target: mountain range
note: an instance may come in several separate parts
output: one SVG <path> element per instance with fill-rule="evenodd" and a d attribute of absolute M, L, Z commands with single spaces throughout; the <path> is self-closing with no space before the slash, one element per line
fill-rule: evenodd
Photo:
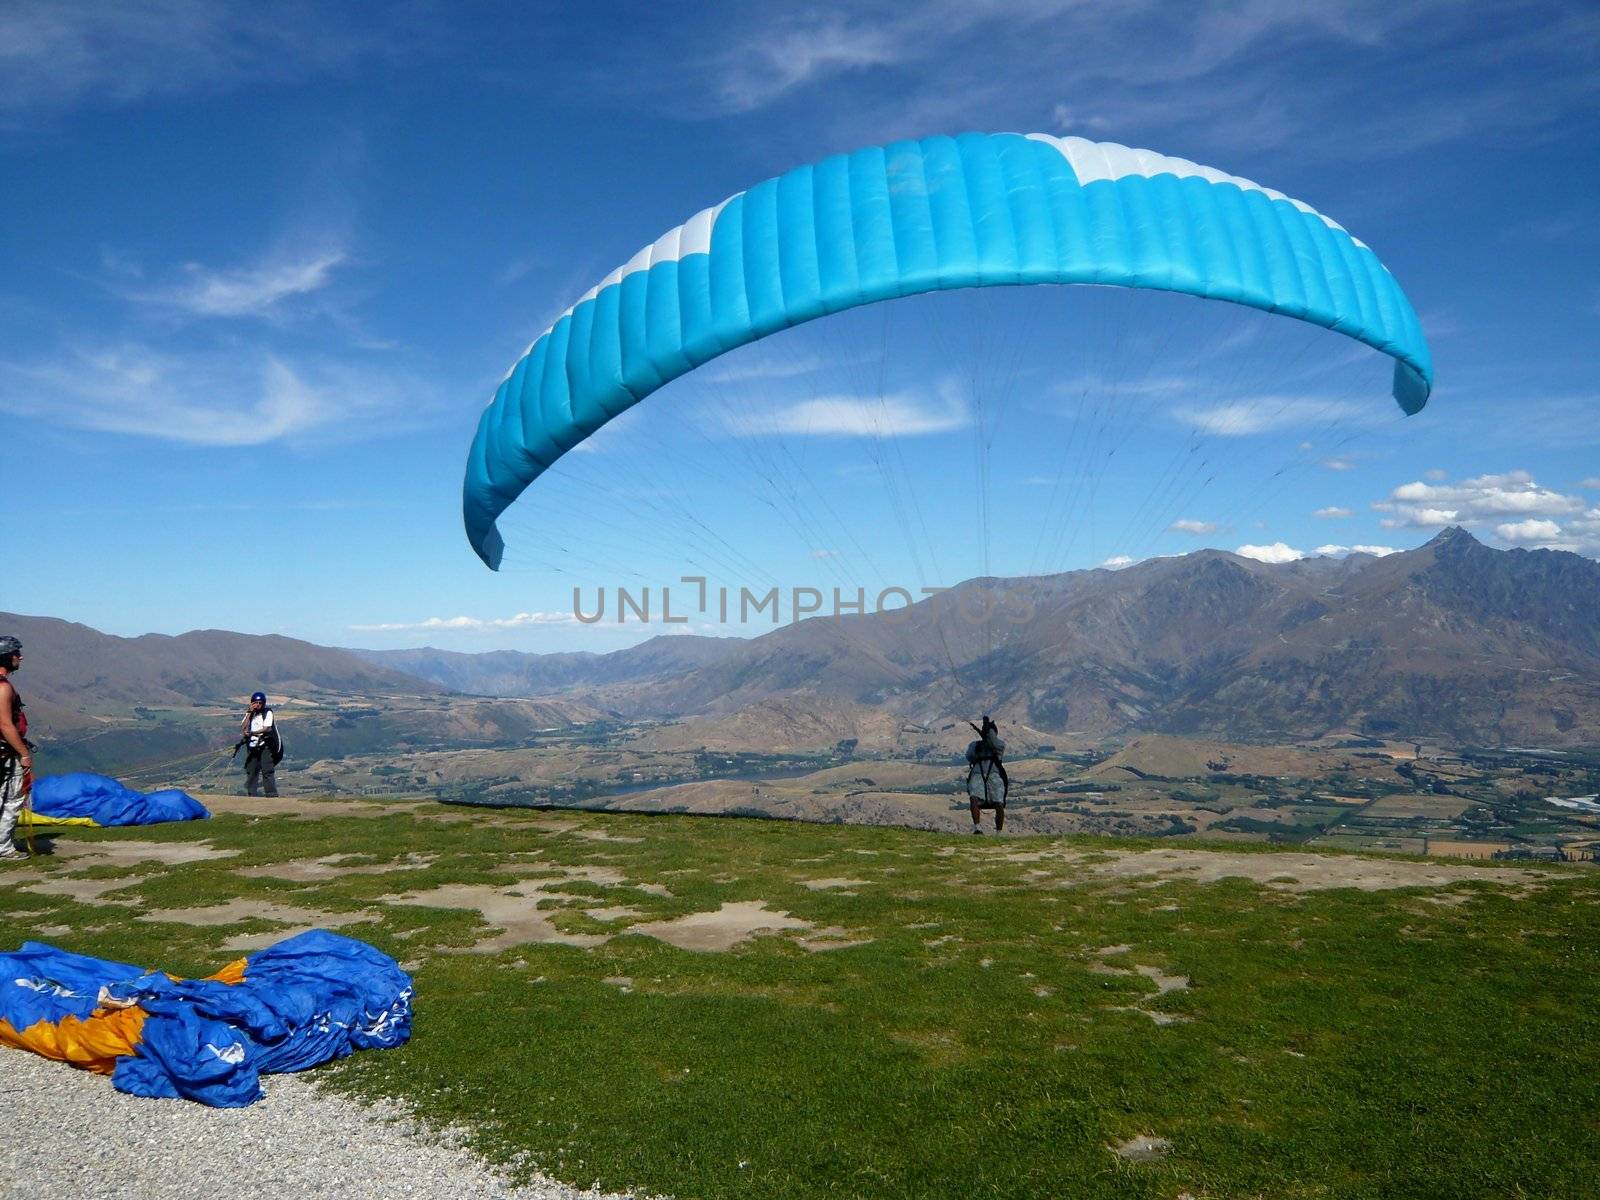
<path fill-rule="evenodd" d="M 0 614 L 0 632 L 15 632 L 27 646 L 28 670 L 20 679 L 37 727 L 58 739 L 93 736 L 118 748 L 157 719 L 172 731 L 211 709 L 231 710 L 255 687 L 306 698 L 321 753 L 338 753 L 349 729 L 363 730 L 358 749 L 372 751 L 388 728 L 411 744 L 435 741 L 429 730 L 465 730 L 466 743 L 489 746 L 534 730 L 601 718 L 680 722 L 677 742 L 720 727 L 728 742 L 758 749 L 860 735 L 863 749 L 961 737 L 961 719 L 987 711 L 1041 739 L 1125 740 L 1146 732 L 1264 743 L 1316 738 L 1334 732 L 1430 739 L 1464 745 L 1600 745 L 1600 562 L 1562 551 L 1495 550 L 1452 528 L 1418 549 L 1379 558 L 1363 554 L 1268 564 L 1217 550 L 1037 578 L 972 580 L 900 612 L 812 618 L 751 638 L 666 635 L 608 654 L 343 650 L 287 638 L 211 631 L 123 639 L 53 618 Z M 352 703 L 382 708 L 384 720 L 355 721 Z M 166 748 L 202 744 L 200 733 L 185 732 Z"/>
<path fill-rule="evenodd" d="M 885 711 L 916 726 L 990 710 L 1044 733 L 1114 739 L 1155 732 L 1261 742 L 1320 737 L 1331 730 L 1440 739 L 1462 744 L 1600 744 L 1600 562 L 1562 551 L 1495 550 L 1453 527 L 1418 549 L 1381 557 L 1362 554 L 1270 564 L 1215 550 L 1149 560 L 1121 570 L 1095 569 L 1038 578 L 973 580 L 898 613 L 813 618 L 752 639 L 663 636 L 612 654 L 460 654 L 435 649 L 355 652 L 366 661 L 459 690 L 502 695 L 564 695 L 629 718 L 724 718 L 776 700 L 824 709 Z"/>

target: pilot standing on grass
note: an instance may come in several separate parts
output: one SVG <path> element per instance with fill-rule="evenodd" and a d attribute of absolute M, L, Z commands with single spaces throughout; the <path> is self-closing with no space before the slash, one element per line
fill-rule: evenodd
<path fill-rule="evenodd" d="M 28 852 L 14 844 L 14 833 L 32 781 L 32 748 L 26 737 L 27 723 L 23 704 L 9 676 L 21 668 L 22 644 L 16 637 L 0 635 L 0 861 L 12 861 L 28 858 Z"/>
<path fill-rule="evenodd" d="M 972 820 L 972 834 L 981 833 L 980 817 L 982 809 L 992 809 L 995 814 L 995 830 L 997 834 L 1003 831 L 1009 788 L 1009 779 L 1002 760 L 1005 744 L 999 736 L 997 724 L 986 714 L 980 726 L 971 726 L 980 738 L 969 745 L 966 756 L 968 767 L 966 786 Z"/>
<path fill-rule="evenodd" d="M 264 693 L 258 691 L 251 696 L 249 711 L 241 723 L 241 739 L 246 748 L 245 766 L 247 794 L 254 796 L 262 794 L 257 785 L 264 785 L 264 795 L 276 797 L 275 766 L 272 743 L 275 739 L 275 720 Z"/>

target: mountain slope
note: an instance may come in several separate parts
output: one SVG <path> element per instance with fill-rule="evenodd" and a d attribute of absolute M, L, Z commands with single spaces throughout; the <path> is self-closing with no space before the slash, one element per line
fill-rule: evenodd
<path fill-rule="evenodd" d="M 608 656 L 491 656 L 523 677 L 630 716 L 716 719 L 777 698 L 814 719 L 832 708 L 862 705 L 923 725 L 990 710 L 1045 732 L 1116 738 L 1148 731 L 1259 741 L 1314 737 L 1340 729 L 1494 744 L 1600 744 L 1600 563 L 1566 552 L 1489 549 L 1453 528 L 1419 549 L 1382 558 L 1362 555 L 1270 565 L 1216 550 L 1148 561 L 1121 571 L 1093 570 L 1035 579 L 970 581 L 900 613 L 812 619 L 749 640 L 663 638 Z M 418 660 L 385 657 L 375 661 L 406 662 L 440 683 L 454 678 Z M 986 597 L 992 598 L 994 618 L 984 620 Z M 681 641 L 683 653 L 660 658 Z"/>
<path fill-rule="evenodd" d="M 573 652 L 534 655 L 509 650 L 472 654 L 425 647 L 416 649 L 382 650 L 353 649 L 348 652 L 371 664 L 421 678 L 466 694 L 494 696 L 536 696 L 582 685 L 598 685 L 652 679 L 688 671 L 714 662 L 737 649 L 742 639 L 662 635 L 633 647 L 609 653 Z"/>
<path fill-rule="evenodd" d="M 258 687 L 275 693 L 311 688 L 334 692 L 379 695 L 438 693 L 441 685 L 368 662 L 348 652 L 276 635 L 257 636 L 215 630 L 195 631 L 176 636 L 146 634 L 132 639 L 105 634 L 84 625 L 45 617 L 0 613 L 0 629 L 18 636 L 24 643 L 28 669 L 18 677 L 30 704 L 67 712 L 89 713 L 114 712 L 131 706 L 180 705 L 240 701 Z"/>

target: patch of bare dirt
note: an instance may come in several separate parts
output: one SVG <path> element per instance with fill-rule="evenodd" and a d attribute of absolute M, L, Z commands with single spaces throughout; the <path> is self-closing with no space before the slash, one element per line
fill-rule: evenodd
<path fill-rule="evenodd" d="M 1056 886 L 1069 887 L 1088 881 L 1106 879 L 1129 880 L 1160 879 L 1210 883 L 1231 878 L 1244 878 L 1284 892 L 1304 892 L 1348 887 L 1366 891 L 1435 886 L 1442 887 L 1464 882 L 1479 882 L 1509 887 L 1541 885 L 1560 871 L 1475 865 L 1466 861 L 1411 862 L 1349 855 L 1280 853 L 1260 854 L 1166 848 L 1142 851 L 1106 851 L 1088 855 L 1066 850 L 1044 850 L 1007 853 L 1006 861 L 1031 862 L 1051 861 L 1059 865 Z"/>
<path fill-rule="evenodd" d="M 368 922 L 379 919 L 377 914 L 353 912 L 331 913 L 250 899 L 236 899 L 225 903 L 193 908 L 156 910 L 141 914 L 136 919 L 142 922 L 167 922 L 198 926 L 223 926 L 237 924 L 254 918 L 288 925 L 303 925 L 307 928 L 335 928 L 354 923 Z"/>
<path fill-rule="evenodd" d="M 553 913 L 539 911 L 539 900 L 556 898 L 581 899 L 576 897 L 561 897 L 533 883 L 501 888 L 484 885 L 448 884 L 417 894 L 384 897 L 381 902 L 401 905 L 474 910 L 479 913 L 485 924 L 499 930 L 497 934 L 481 940 L 468 949 L 476 953 L 493 953 L 523 943 L 549 943 L 585 947 L 600 945 L 610 939 L 608 935 L 570 933 L 557 928 L 552 921 Z"/>
<path fill-rule="evenodd" d="M 1107 1006 L 1107 1011 L 1121 1011 L 1138 1013 L 1149 1018 L 1158 1026 L 1167 1026 L 1180 1023 L 1186 1023 L 1191 1019 L 1186 1016 L 1149 1009 L 1139 1006 Z"/>
<path fill-rule="evenodd" d="M 19 889 L 30 894 L 52 895 L 61 896 L 83 903 L 102 903 L 128 905 L 135 903 L 133 899 L 113 899 L 107 894 L 143 882 L 147 877 L 142 874 L 108 879 L 88 879 L 70 876 L 61 876 L 38 880 Z"/>
<path fill-rule="evenodd" d="M 1146 1135 L 1139 1135 L 1112 1148 L 1113 1152 L 1119 1157 L 1128 1161 L 1139 1162 L 1155 1161 L 1163 1158 L 1170 1152 L 1171 1142 L 1165 1138 Z"/>
<path fill-rule="evenodd" d="M 1135 967 L 1135 971 L 1156 985 L 1158 989 L 1157 995 L 1164 995 L 1172 991 L 1187 990 L 1190 985 L 1189 976 L 1169 975 L 1157 967 L 1140 965 Z"/>
<path fill-rule="evenodd" d="M 808 935 L 796 936 L 796 942 L 809 952 L 821 952 L 847 948 L 868 944 L 876 939 L 868 937 L 862 937 L 840 927 L 830 926 L 816 930 Z"/>
<path fill-rule="evenodd" d="M 413 853 L 396 862 L 380 864 L 347 864 L 348 856 L 335 855 L 307 861 L 289 862 L 238 870 L 237 874 L 243 877 L 284 879 L 299 882 L 320 882 L 355 874 L 385 874 L 393 872 L 424 869 L 435 862 L 435 855 Z"/>
<path fill-rule="evenodd" d="M 304 796 L 257 797 L 222 794 L 200 794 L 196 796 L 214 813 L 255 817 L 286 817 L 298 819 L 321 819 L 331 817 L 379 817 L 389 815 L 400 809 L 413 808 L 424 801 L 389 798 L 379 801 L 344 800 Z"/>
<path fill-rule="evenodd" d="M 579 828 L 571 831 L 574 836 L 590 841 L 639 844 L 646 840 L 641 837 L 617 835 L 600 829 L 588 828 Z"/>
<path fill-rule="evenodd" d="M 59 840 L 54 844 L 55 857 L 71 860 L 74 866 L 129 865 L 146 862 L 156 862 L 168 865 L 177 865 L 236 856 L 239 850 L 217 848 L 204 841 L 163 843 L 131 840 L 119 841 L 81 842 Z"/>
<path fill-rule="evenodd" d="M 865 880 L 842 878 L 823 878 L 825 879 L 805 880 L 799 881 L 801 885 L 810 890 L 817 891 L 844 888 L 851 888 L 868 885 L 870 881 Z"/>
<path fill-rule="evenodd" d="M 811 929 L 811 923 L 767 908 L 763 901 L 725 902 L 718 910 L 690 914 L 679 918 L 633 926 L 627 932 L 651 936 L 682 949 L 701 951 L 726 951 L 762 932 L 776 932 L 792 929 Z"/>
<path fill-rule="evenodd" d="M 603 922 L 609 922 L 637 918 L 644 915 L 639 910 L 624 906 L 613 906 L 609 907 L 584 909 L 584 914 L 592 919 Z"/>
<path fill-rule="evenodd" d="M 566 866 L 544 862 L 500 864 L 494 870 L 524 874 L 556 875 L 564 879 L 591 882 L 605 886 L 628 886 L 628 880 L 624 872 L 617 868 L 596 864 L 585 864 L 577 866 Z"/>

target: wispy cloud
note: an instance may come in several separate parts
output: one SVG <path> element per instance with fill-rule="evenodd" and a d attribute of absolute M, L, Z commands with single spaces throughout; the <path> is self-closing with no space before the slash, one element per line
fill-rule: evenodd
<path fill-rule="evenodd" d="M 334 271 L 348 259 L 343 249 L 325 249 L 291 254 L 273 254 L 256 263 L 220 270 L 193 263 L 184 264 L 181 280 L 167 287 L 137 294 L 133 298 L 199 317 L 264 317 L 276 314 L 287 301 L 319 291 L 331 284 Z"/>
<path fill-rule="evenodd" d="M 417 621 L 358 624 L 349 625 L 350 630 L 362 632 L 418 632 L 475 633 L 514 630 L 548 626 L 577 625 L 577 619 L 572 612 L 521 612 L 505 618 L 481 618 L 462 616 L 446 618 L 432 617 Z"/>
<path fill-rule="evenodd" d="M 929 0 L 917 5 L 816 4 L 776 18 L 760 7 L 735 15 L 709 6 L 700 20 L 641 30 L 632 55 L 661 61 L 660 41 L 682 38 L 681 70 L 635 75 L 689 117 L 705 118 L 806 102 L 814 118 L 837 123 L 842 148 L 952 128 L 1046 128 L 1157 146 L 1222 146 L 1251 157 L 1373 161 L 1451 142 L 1544 131 L 1593 104 L 1597 85 L 1589 63 L 1597 22 L 1591 7 L 1533 1 L 1485 15 L 1447 0 L 1426 0 L 1400 6 L 1344 0 L 1310 6 L 1255 3 L 1184 7 L 1072 0 Z M 1047 96 L 1030 120 L 1019 96 Z M 1409 69 L 1417 60 L 1430 62 L 1426 74 Z"/>
<path fill-rule="evenodd" d="M 1350 419 L 1368 415 L 1368 407 L 1341 400 L 1290 397 L 1260 397 L 1252 400 L 1202 408 L 1179 406 L 1173 410 L 1173 415 L 1182 422 L 1205 434 L 1224 436 L 1247 436 L 1281 429 Z"/>
<path fill-rule="evenodd" d="M 840 395 L 803 400 L 765 412 L 726 416 L 728 430 L 742 437 L 773 435 L 832 437 L 904 437 L 942 433 L 964 428 L 970 423 L 968 407 L 957 390 L 947 384 L 940 387 L 937 401 L 912 393 L 875 397 Z"/>
<path fill-rule="evenodd" d="M 811 355 L 780 361 L 773 359 L 736 352 L 731 361 L 719 362 L 703 371 L 704 382 L 712 384 L 743 383 L 749 382 L 799 378 L 819 372 L 828 365 L 820 356 Z"/>
<path fill-rule="evenodd" d="M 1324 519 L 1344 519 L 1353 516 L 1353 510 L 1343 507 L 1329 506 L 1314 511 L 1313 516 Z"/>
<path fill-rule="evenodd" d="M 289 80 L 339 67 L 359 58 L 392 53 L 403 44 L 413 53 L 426 52 L 428 40 L 409 35 L 410 12 L 342 14 L 334 7 L 292 2 L 267 7 L 240 0 L 144 0 L 136 5 L 112 0 L 12 0 L 0 9 L 0 112 L 70 108 L 84 104 L 122 105 L 150 97 L 229 89 L 264 80 Z"/>
<path fill-rule="evenodd" d="M 894 26 L 849 21 L 841 15 L 820 16 L 811 12 L 795 18 L 788 28 L 769 28 L 766 36 L 728 46 L 713 67 L 717 103 L 725 112 L 744 113 L 760 108 L 800 87 L 853 69 L 899 62 L 905 55 L 904 43 L 897 40 Z"/>
<path fill-rule="evenodd" d="M 1169 528 L 1174 531 L 1183 532 L 1198 536 L 1205 536 L 1216 532 L 1218 527 L 1215 523 L 1190 519 L 1180 519 L 1173 522 Z"/>
<path fill-rule="evenodd" d="M 312 433 L 368 436 L 373 429 L 394 433 L 401 425 L 394 417 L 420 412 L 435 403 L 429 389 L 417 381 L 383 369 L 319 360 L 296 361 L 266 353 L 240 354 L 169 353 L 131 342 L 115 347 L 77 348 L 50 362 L 17 363 L 0 361 L 0 411 L 54 421 L 78 428 L 208 446 L 259 445 Z"/>
<path fill-rule="evenodd" d="M 1377 557 L 1382 557 L 1400 552 L 1396 548 L 1380 545 L 1360 544 L 1349 546 L 1334 544 L 1318 546 L 1314 552 L 1317 556 L 1334 557 L 1343 557 L 1352 553 L 1371 555 Z"/>

